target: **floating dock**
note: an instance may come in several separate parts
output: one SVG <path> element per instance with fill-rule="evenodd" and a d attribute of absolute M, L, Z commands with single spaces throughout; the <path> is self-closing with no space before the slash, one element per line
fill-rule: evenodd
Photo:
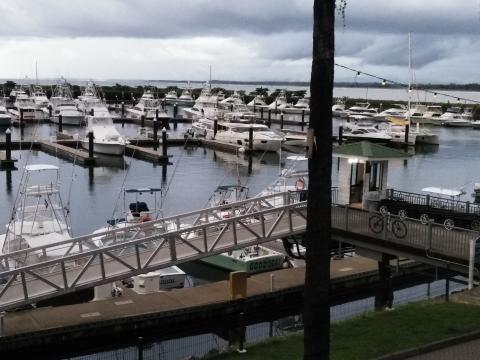
<path fill-rule="evenodd" d="M 229 281 L 214 282 L 191 288 L 175 289 L 171 291 L 139 295 L 127 288 L 123 296 L 110 299 L 57 307 L 43 307 L 30 310 L 6 313 L 3 319 L 3 332 L 0 338 L 0 353 L 3 358 L 18 357 L 40 351 L 43 357 L 77 356 L 91 349 L 100 347 L 104 349 L 135 345 L 139 336 L 145 341 L 163 340 L 202 333 L 215 332 L 224 334 L 241 323 L 245 325 L 274 320 L 284 316 L 297 314 L 302 311 L 305 272 L 303 268 L 286 269 L 250 276 L 247 281 L 247 298 L 230 300 Z M 375 294 L 378 289 L 377 261 L 357 256 L 331 261 L 331 304 L 336 305 Z M 408 286 L 425 281 L 425 276 L 418 273 L 426 270 L 425 265 L 411 263 L 402 265 L 391 280 L 400 288 L 408 282 Z M 240 319 L 240 312 L 245 315 Z"/>

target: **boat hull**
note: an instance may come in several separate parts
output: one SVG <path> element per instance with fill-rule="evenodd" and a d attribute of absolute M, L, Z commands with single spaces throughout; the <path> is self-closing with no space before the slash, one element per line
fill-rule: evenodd
<path fill-rule="evenodd" d="M 94 153 L 98 153 L 102 154 L 113 155 L 119 156 L 123 154 L 125 150 L 125 146 L 124 144 L 116 143 L 106 143 L 108 142 L 103 143 L 95 142 L 94 140 L 93 149 Z M 88 140 L 82 140 L 82 147 L 87 150 L 89 149 L 89 144 Z"/>
<path fill-rule="evenodd" d="M 66 115 L 62 115 L 62 125 L 66 125 L 79 126 L 83 124 L 85 116 L 81 115 L 71 115 L 73 116 Z M 58 124 L 59 120 L 58 116 L 54 116 L 52 119 L 52 123 Z"/>

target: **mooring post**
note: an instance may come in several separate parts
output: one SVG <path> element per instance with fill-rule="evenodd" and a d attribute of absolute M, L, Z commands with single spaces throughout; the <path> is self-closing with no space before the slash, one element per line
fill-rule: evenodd
<path fill-rule="evenodd" d="M 253 128 L 251 125 L 249 128 L 249 145 L 248 147 L 250 154 L 253 150 Z"/>
<path fill-rule="evenodd" d="M 155 112 L 155 120 L 157 120 L 158 122 L 159 114 L 159 109 L 157 108 Z"/>
<path fill-rule="evenodd" d="M 261 120 L 263 120 L 263 117 L 264 109 L 262 106 L 260 109 Z"/>
<path fill-rule="evenodd" d="M 178 106 L 176 102 L 173 107 L 173 119 L 176 119 L 178 111 Z"/>
<path fill-rule="evenodd" d="M 162 110 L 165 110 L 165 99 L 162 99 L 161 104 Z"/>
<path fill-rule="evenodd" d="M 143 339 L 142 337 L 138 337 L 138 354 L 137 359 L 139 360 L 143 360 Z"/>
<path fill-rule="evenodd" d="M 93 158 L 94 156 L 94 135 L 93 131 L 89 131 L 88 136 L 88 140 L 89 144 L 88 148 L 89 158 Z"/>
<path fill-rule="evenodd" d="M 305 120 L 304 122 L 305 118 L 305 111 L 306 110 L 302 109 L 302 114 L 301 121 L 302 131 L 305 124 Z"/>
<path fill-rule="evenodd" d="M 468 282 L 468 290 L 469 290 L 473 289 L 474 279 L 475 258 L 476 248 L 476 239 L 472 239 L 471 241 L 470 239 L 469 254 L 469 261 Z"/>
<path fill-rule="evenodd" d="M 94 108 L 91 108 L 90 111 L 90 115 L 93 116 L 94 116 L 95 112 L 94 113 Z"/>
<path fill-rule="evenodd" d="M 218 120 L 216 119 L 214 119 L 214 137 L 215 139 L 218 129 Z"/>
<path fill-rule="evenodd" d="M 141 126 L 142 128 L 145 127 L 145 115 L 142 115 L 141 118 Z"/>
<path fill-rule="evenodd" d="M 162 130 L 162 154 L 165 159 L 168 155 L 167 154 L 167 145 L 168 147 L 167 140 L 167 131 L 165 127 Z"/>
<path fill-rule="evenodd" d="M 5 336 L 4 321 L 5 312 L 3 311 L 1 312 L 0 313 L 0 337 L 1 337 Z"/>
<path fill-rule="evenodd" d="M 51 121 L 52 115 L 52 105 L 50 105 L 52 104 L 48 105 L 48 110 L 49 118 Z"/>
<path fill-rule="evenodd" d="M 275 277 L 273 273 L 271 273 L 270 276 L 270 292 L 273 292 L 275 290 L 274 281 L 274 277 Z"/>
<path fill-rule="evenodd" d="M 239 353 L 246 353 L 246 349 L 244 348 L 245 338 L 245 333 L 246 331 L 244 323 L 244 313 L 242 312 L 240 312 L 239 317 L 239 328 L 240 332 L 239 341 L 239 345 L 237 351 Z"/>
<path fill-rule="evenodd" d="M 166 184 L 167 176 L 167 168 L 168 164 L 166 162 L 161 165 L 162 167 L 162 184 Z"/>
<path fill-rule="evenodd" d="M 58 132 L 61 133 L 63 132 L 63 117 L 60 113 L 58 116 Z"/>
<path fill-rule="evenodd" d="M 20 108 L 20 126 L 23 126 L 24 114 L 24 109 L 22 108 Z"/>
<path fill-rule="evenodd" d="M 406 124 L 405 127 L 405 142 L 408 146 L 409 136 L 409 124 Z"/>
<path fill-rule="evenodd" d="M 11 132 L 9 128 L 8 128 L 5 133 L 6 135 L 6 159 L 7 161 L 11 160 Z"/>
<path fill-rule="evenodd" d="M 445 301 L 448 302 L 449 300 L 450 286 L 450 282 L 449 278 L 450 274 L 448 273 L 445 280 L 446 281 L 445 288 Z"/>
<path fill-rule="evenodd" d="M 157 149 L 158 141 L 157 132 L 158 134 L 158 117 L 156 117 L 153 121 L 153 141 L 154 143 L 153 148 L 156 152 Z M 157 110 L 157 115 L 158 113 L 158 108 Z"/>
<path fill-rule="evenodd" d="M 285 113 L 281 112 L 280 119 L 280 129 L 283 129 L 284 125 L 284 114 Z"/>
<path fill-rule="evenodd" d="M 393 303 L 393 293 L 391 283 L 391 277 L 390 260 L 390 256 L 386 254 L 382 254 L 381 260 L 378 263 L 378 267 L 380 284 L 380 288 L 377 295 L 375 297 L 375 309 L 380 310 L 384 308 L 391 308 Z"/>
<path fill-rule="evenodd" d="M 270 129 L 271 123 L 271 109 L 269 109 L 268 112 L 268 122 L 267 124 Z"/>
<path fill-rule="evenodd" d="M 253 111 L 255 114 L 256 110 L 256 103 L 254 98 L 253 100 Z"/>
<path fill-rule="evenodd" d="M 122 124 L 122 128 L 124 128 L 125 120 L 125 105 L 123 101 L 122 100 L 121 107 L 121 114 Z"/>
<path fill-rule="evenodd" d="M 341 145 L 342 145 L 343 141 L 343 126 L 339 126 L 338 144 Z"/>

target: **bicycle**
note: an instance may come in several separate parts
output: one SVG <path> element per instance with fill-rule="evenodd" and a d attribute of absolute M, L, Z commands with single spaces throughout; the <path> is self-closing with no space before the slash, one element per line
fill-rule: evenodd
<path fill-rule="evenodd" d="M 369 219 L 369 227 L 372 232 L 377 234 L 383 232 L 385 227 L 385 223 L 386 221 L 387 230 L 393 233 L 395 237 L 402 239 L 406 237 L 407 233 L 407 227 L 405 223 L 401 219 L 395 218 L 391 219 L 390 213 L 388 213 L 384 215 L 376 214 L 372 215 Z"/>

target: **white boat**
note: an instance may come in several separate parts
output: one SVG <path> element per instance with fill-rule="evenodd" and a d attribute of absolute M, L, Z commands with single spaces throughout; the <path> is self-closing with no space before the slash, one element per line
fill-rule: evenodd
<path fill-rule="evenodd" d="M 81 94 L 77 99 L 78 106 L 81 111 L 85 114 L 91 114 L 92 109 L 96 109 L 103 108 L 108 110 L 106 105 L 101 99 L 97 87 L 93 81 L 88 81 Z"/>
<path fill-rule="evenodd" d="M 36 110 L 40 110 L 48 106 L 49 102 L 49 101 L 42 87 L 37 85 L 36 85 L 32 87 L 31 96 L 32 97 L 35 104 Z"/>
<path fill-rule="evenodd" d="M 83 124 L 85 117 L 83 111 L 79 109 L 78 104 L 73 99 L 71 88 L 64 78 L 61 78 L 57 83 L 50 100 L 50 104 L 52 107 L 52 122 L 58 124 L 60 114 L 62 117 L 62 124 L 67 125 L 74 125 L 79 126 Z"/>
<path fill-rule="evenodd" d="M 441 116 L 443 114 L 442 107 L 440 106 L 427 106 L 427 108 L 426 112 L 425 112 L 422 117 L 426 120 L 420 122 L 435 125 L 442 125 L 442 123 L 437 121 Z"/>
<path fill-rule="evenodd" d="M 178 96 L 175 90 L 171 90 L 170 92 L 169 90 L 165 96 L 165 101 L 168 102 L 174 102 L 178 100 Z"/>
<path fill-rule="evenodd" d="M 306 139 L 307 135 L 305 132 L 288 129 L 281 129 L 281 133 L 282 132 L 285 139 L 284 141 L 284 145 L 289 146 L 306 146 Z"/>
<path fill-rule="evenodd" d="M 35 112 L 36 108 L 34 100 L 22 89 L 19 89 L 15 91 L 16 96 L 13 108 L 8 110 L 12 115 L 14 121 L 18 122 L 21 116 L 21 112 L 23 112 L 23 121 L 34 121 L 36 118 L 36 114 Z"/>
<path fill-rule="evenodd" d="M 463 113 L 448 111 L 452 109 L 449 109 L 437 119 L 435 120 L 435 124 L 437 124 L 452 127 L 467 127 L 471 126 L 471 120 L 469 119 L 465 119 L 462 114 Z"/>
<path fill-rule="evenodd" d="M 147 119 L 152 119 L 156 118 L 157 111 L 159 118 L 169 118 L 168 114 L 162 108 L 159 100 L 155 98 L 153 94 L 150 90 L 146 90 L 143 94 L 138 103 L 132 108 L 126 109 L 132 118 L 139 119 L 143 116 Z"/>
<path fill-rule="evenodd" d="M 393 104 L 393 107 L 385 110 L 375 115 L 374 114 L 374 119 L 380 121 L 382 121 L 387 120 L 388 117 L 404 117 L 407 110 L 405 106 L 402 104 Z"/>
<path fill-rule="evenodd" d="M 20 187 L 19 198 L 15 205 L 15 211 L 8 225 L 6 234 L 0 235 L 0 249 L 3 254 L 8 253 L 22 249 L 38 247 L 71 239 L 66 208 L 63 206 L 58 186 L 60 179 L 59 168 L 53 165 L 43 164 L 25 165 L 25 174 Z M 77 251 L 77 249 L 59 245 L 58 247 L 50 247 L 46 253 L 40 249 L 27 258 L 19 258 L 15 261 L 0 264 L 0 268 L 17 267 L 60 256 Z"/>
<path fill-rule="evenodd" d="M 357 141 L 367 140 L 373 142 L 388 142 L 392 140 L 392 136 L 388 135 L 385 131 L 380 130 L 372 126 L 364 126 L 349 124 L 351 125 L 345 126 L 344 130 L 343 137 L 350 140 L 359 140 Z"/>
<path fill-rule="evenodd" d="M 431 122 L 432 121 L 428 118 L 423 117 L 428 110 L 427 106 L 422 104 L 416 104 L 408 110 L 407 111 L 404 116 L 406 118 L 410 119 L 411 123 L 430 124 Z"/>
<path fill-rule="evenodd" d="M 247 107 L 251 110 L 260 111 L 260 109 L 268 109 L 268 106 L 265 101 L 265 97 L 262 95 L 256 95 L 247 105 Z"/>
<path fill-rule="evenodd" d="M 278 95 L 274 101 L 270 104 L 268 105 L 268 109 L 272 110 L 277 111 L 280 106 L 287 104 L 286 90 L 282 90 Z"/>
<path fill-rule="evenodd" d="M 345 102 L 341 100 L 337 100 L 337 101 L 332 107 L 332 115 L 333 117 L 346 118 L 348 117 L 348 111 L 347 113 Z"/>
<path fill-rule="evenodd" d="M 194 103 L 195 102 L 193 98 L 191 90 L 189 86 L 187 86 L 182 92 L 180 96 L 178 97 L 177 102 L 179 104 L 186 105 L 190 105 Z"/>
<path fill-rule="evenodd" d="M 249 146 L 249 129 L 253 128 L 253 140 L 252 149 L 255 151 L 275 151 L 273 152 L 280 151 L 284 137 L 269 129 L 266 125 L 260 124 L 230 123 L 231 122 L 218 122 L 218 128 L 216 135 L 214 133 L 214 121 L 209 119 L 204 118 L 197 121 L 192 124 L 193 129 L 198 135 L 203 136 L 210 140 L 214 139 L 219 142 L 241 146 L 248 150 Z"/>
<path fill-rule="evenodd" d="M 225 99 L 223 93 L 219 93 L 215 95 L 212 95 L 209 83 L 206 83 L 192 108 L 188 108 L 183 110 L 188 119 L 197 120 L 205 117 L 211 119 L 222 117 L 224 113 L 232 110 L 220 109 L 218 104 Z"/>
<path fill-rule="evenodd" d="M 87 123 L 86 136 L 81 140 L 82 148 L 89 150 L 89 144 L 88 133 L 93 132 L 94 139 L 93 140 L 93 151 L 97 153 L 113 155 L 121 155 L 124 153 L 125 147 L 128 143 L 122 135 L 116 129 L 112 118 L 107 112 L 99 113 L 95 112 L 93 116 L 89 115 L 86 116 Z"/>
<path fill-rule="evenodd" d="M 480 120 L 473 120 L 471 123 L 472 128 L 476 129 L 480 129 Z"/>
<path fill-rule="evenodd" d="M 309 111 L 310 109 L 310 97 L 306 95 L 303 97 L 298 99 L 297 103 L 294 106 L 294 107 L 302 110 Z"/>
<path fill-rule="evenodd" d="M 361 121 L 365 120 L 369 120 L 373 119 L 374 116 L 378 114 L 378 112 L 376 108 L 371 108 L 369 103 L 356 103 L 355 105 L 350 107 L 346 110 L 348 119 L 353 120 Z"/>
<path fill-rule="evenodd" d="M 0 105 L 0 126 L 9 126 L 11 123 L 11 116 L 4 105 Z"/>
<path fill-rule="evenodd" d="M 437 134 L 434 134 L 425 129 L 420 129 L 417 124 L 417 128 L 410 127 L 409 129 L 408 144 L 411 145 L 424 144 L 435 145 L 439 145 L 439 138 Z M 386 134 L 392 137 L 391 142 L 405 143 L 405 127 L 401 125 L 389 125 L 385 130 Z"/>

